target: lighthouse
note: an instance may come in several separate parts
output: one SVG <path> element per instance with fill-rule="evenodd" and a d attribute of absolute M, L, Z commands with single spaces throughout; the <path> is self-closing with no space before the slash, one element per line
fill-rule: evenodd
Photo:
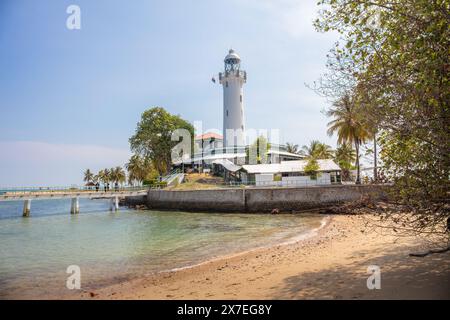
<path fill-rule="evenodd" d="M 224 72 L 219 73 L 219 81 L 223 88 L 223 143 L 224 147 L 241 147 L 245 145 L 245 130 L 244 117 L 243 94 L 243 86 L 247 78 L 246 72 L 240 69 L 240 64 L 241 60 L 238 54 L 231 48 L 224 60 Z"/>

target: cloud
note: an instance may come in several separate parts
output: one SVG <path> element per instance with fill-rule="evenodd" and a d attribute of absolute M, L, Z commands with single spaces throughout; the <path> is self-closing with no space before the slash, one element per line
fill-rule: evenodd
<path fill-rule="evenodd" d="M 129 158 L 130 154 L 129 150 L 92 145 L 64 144 L 53 144 L 44 142 L 30 141 L 9 141 L 5 142 L 0 142 L 0 187 L 17 186 L 48 186 L 81 184 L 83 177 L 83 171 L 88 168 L 94 171 L 107 167 L 123 166 Z"/>

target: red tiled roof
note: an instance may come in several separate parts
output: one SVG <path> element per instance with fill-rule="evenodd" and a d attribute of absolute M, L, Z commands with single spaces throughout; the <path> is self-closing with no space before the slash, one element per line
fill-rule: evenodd
<path fill-rule="evenodd" d="M 195 140 L 206 140 L 211 139 L 211 138 L 223 140 L 223 136 L 222 135 L 211 132 L 209 132 L 201 135 L 197 135 L 195 138 Z"/>

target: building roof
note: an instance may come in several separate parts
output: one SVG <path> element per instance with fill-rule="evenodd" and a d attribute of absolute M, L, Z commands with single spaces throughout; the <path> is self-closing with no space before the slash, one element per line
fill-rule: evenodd
<path fill-rule="evenodd" d="M 223 140 L 223 136 L 219 134 L 211 132 L 210 132 L 195 136 L 195 140 L 206 140 L 214 138 L 214 139 L 219 140 Z"/>
<path fill-rule="evenodd" d="M 267 153 L 268 154 L 277 154 L 287 156 L 295 157 L 301 159 L 302 159 L 304 158 L 305 157 L 299 154 L 291 153 L 290 152 L 282 151 L 274 149 L 270 149 Z"/>
<path fill-rule="evenodd" d="M 304 168 L 307 164 L 309 160 L 297 160 L 293 161 L 283 161 L 278 164 L 268 164 L 246 165 L 242 165 L 243 169 L 249 173 L 275 173 L 298 172 L 304 172 Z M 341 171 L 340 167 L 331 159 L 321 159 L 317 160 L 319 167 L 319 171 Z"/>
<path fill-rule="evenodd" d="M 242 168 L 249 173 L 278 173 L 280 169 L 280 164 L 257 164 L 255 165 L 243 165 Z"/>
<path fill-rule="evenodd" d="M 227 159 L 218 159 L 211 162 L 214 164 L 219 164 L 226 168 L 228 171 L 235 172 L 241 169 L 242 167 L 235 164 Z"/>
<path fill-rule="evenodd" d="M 228 54 L 225 58 L 224 60 L 225 62 L 229 60 L 236 60 L 240 61 L 241 60 L 239 55 L 232 49 L 230 49 Z"/>

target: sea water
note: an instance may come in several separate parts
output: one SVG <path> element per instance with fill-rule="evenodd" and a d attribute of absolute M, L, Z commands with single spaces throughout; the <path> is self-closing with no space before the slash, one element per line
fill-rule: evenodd
<path fill-rule="evenodd" d="M 38 298 L 43 296 L 62 297 L 67 293 L 66 280 L 71 275 L 66 272 L 68 267 L 74 265 L 81 269 L 81 287 L 85 290 L 93 290 L 100 287 L 158 272 L 194 265 L 213 258 L 287 241 L 320 226 L 322 219 L 319 215 L 208 213 L 178 212 L 128 209 L 123 207 L 117 212 L 110 212 L 108 200 L 80 199 L 80 214 L 70 215 L 70 199 L 57 200 L 32 200 L 31 215 L 27 218 L 22 217 L 23 201 L 0 202 L 0 299 L 17 298 Z"/>

